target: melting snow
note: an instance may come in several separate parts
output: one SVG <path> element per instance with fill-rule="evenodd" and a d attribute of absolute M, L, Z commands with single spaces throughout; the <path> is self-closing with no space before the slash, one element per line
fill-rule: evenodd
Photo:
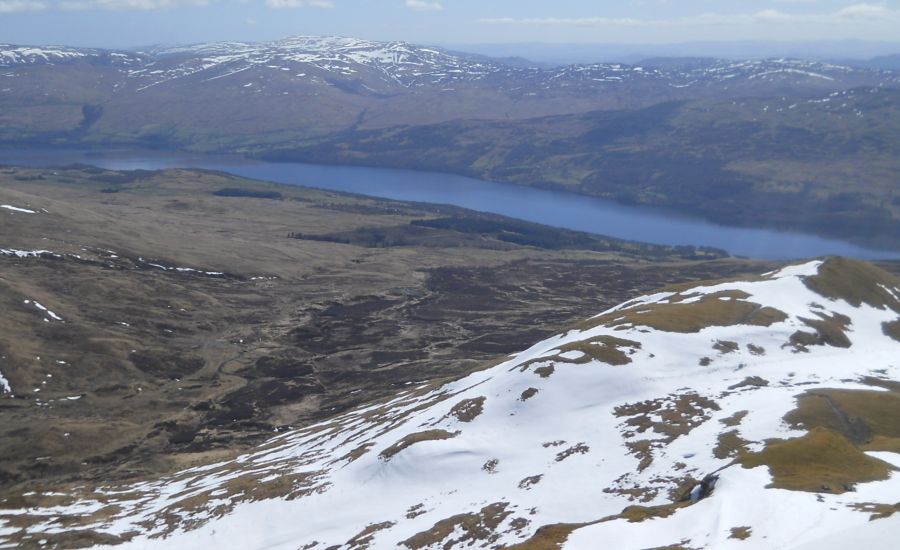
<path fill-rule="evenodd" d="M 47 316 L 44 320 L 49 322 L 50 319 L 57 321 L 63 321 L 63 319 L 43 305 L 37 301 L 25 299 L 24 302 L 26 305 L 30 304 L 35 306 L 36 308 Z"/>
<path fill-rule="evenodd" d="M 827 300 L 828 310 L 852 318 L 851 349 L 816 347 L 801 355 L 781 346 L 801 324 L 800 317 L 814 318 L 821 298 L 806 287 L 801 278 L 817 273 L 821 261 L 774 271 L 761 281 L 724 283 L 693 289 L 685 294 L 743 291 L 751 295 L 728 303 L 752 302 L 786 311 L 790 318 L 769 326 L 711 326 L 694 333 L 669 333 L 642 326 L 597 327 L 553 336 L 497 366 L 435 389 L 417 385 L 386 404 L 369 405 L 307 429 L 286 432 L 235 460 L 188 470 L 160 481 L 131 487 L 101 489 L 76 505 L 8 512 L 46 517 L 34 533 L 61 533 L 59 515 L 95 511 L 115 502 L 122 512 L 89 528 L 114 535 L 136 530 L 144 533 L 123 547 L 189 547 L 296 548 L 314 540 L 326 545 L 342 545 L 371 524 L 396 523 L 372 534 L 372 548 L 391 548 L 447 518 L 503 501 L 511 515 L 502 521 L 492 545 L 516 543 L 546 524 L 591 522 L 621 512 L 626 506 L 667 504 L 680 476 L 701 477 L 719 470 L 719 480 L 713 495 L 670 516 L 645 522 L 607 521 L 574 531 L 566 548 L 593 548 L 598 540 L 615 540 L 617 549 L 665 546 L 689 538 L 688 546 L 708 548 L 790 548 L 869 526 L 868 515 L 850 506 L 867 502 L 895 502 L 900 490 L 900 475 L 883 482 L 858 484 L 855 492 L 820 495 L 767 488 L 772 479 L 765 467 L 745 469 L 713 454 L 718 434 L 734 428 L 757 451 L 766 439 L 804 435 L 781 422 L 801 390 L 819 387 L 869 388 L 855 381 L 879 368 L 893 379 L 900 378 L 899 345 L 881 332 L 881 323 L 896 318 L 895 312 Z M 664 420 L 694 394 L 715 401 L 717 408 L 702 407 L 683 416 L 694 428 L 670 440 L 651 429 L 637 435 L 629 414 L 616 414 L 624 404 L 645 404 L 648 422 Z M 616 367 L 559 351 L 563 346 L 601 336 L 639 341 L 630 364 Z M 297 497 L 244 502 L 226 489 L 247 481 L 249 475 L 255 485 L 296 476 Z M 607 311 L 624 314 L 672 299 L 673 293 L 657 293 Z M 643 439 L 653 446 L 653 460 L 642 472 L 629 444 Z M 739 347 L 702 367 L 699 359 L 714 354 L 711 344 L 728 339 Z M 481 402 L 476 417 L 463 420 L 454 411 L 461 403 Z M 753 375 L 771 381 L 766 388 L 731 389 Z M 753 536 L 745 541 L 729 539 L 731 527 L 752 525 Z M 398 443 L 431 431 L 444 435 L 396 450 Z M 166 532 L 164 517 L 179 517 L 179 529 L 162 539 L 150 538 Z M 727 428 L 720 421 L 746 410 L 752 411 L 737 427 Z M 747 352 L 750 344 L 766 349 L 764 357 Z M 208 504 L 183 510 L 179 501 Z M 527 518 L 531 523 L 514 529 L 515 518 Z M 898 464 L 896 456 L 873 455 Z M 643 491 L 637 502 L 629 495 L 636 490 Z"/>
<path fill-rule="evenodd" d="M 5 394 L 11 394 L 12 390 L 10 385 L 7 379 L 0 372 L 0 390 Z"/>
<path fill-rule="evenodd" d="M 0 255 L 7 256 L 11 256 L 20 258 L 39 257 L 46 255 L 51 255 L 59 258 L 59 255 L 47 250 L 28 250 L 6 249 L 0 248 Z"/>
<path fill-rule="evenodd" d="M 33 210 L 17 207 L 10 205 L 2 204 L 0 207 L 1 208 L 16 212 L 31 214 L 36 214 L 37 212 Z"/>
<path fill-rule="evenodd" d="M 209 271 L 205 271 L 192 268 L 168 266 L 148 261 L 138 257 L 139 262 L 151 267 L 166 271 L 173 271 L 181 273 L 197 273 L 213 277 L 220 277 L 225 275 L 225 272 Z"/>

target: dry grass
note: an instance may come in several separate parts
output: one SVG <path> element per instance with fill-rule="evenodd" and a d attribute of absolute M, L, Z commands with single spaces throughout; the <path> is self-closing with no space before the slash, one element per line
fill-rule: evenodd
<path fill-rule="evenodd" d="M 746 377 L 743 381 L 728 387 L 729 390 L 734 390 L 744 388 L 758 388 L 768 386 L 770 382 L 758 376 Z"/>
<path fill-rule="evenodd" d="M 751 343 L 747 344 L 747 348 L 752 355 L 758 356 L 762 356 L 766 354 L 766 350 L 762 347 Z"/>
<path fill-rule="evenodd" d="M 467 423 L 472 421 L 483 413 L 484 404 L 487 398 L 482 396 L 461 401 L 452 407 L 450 413 L 461 422 Z"/>
<path fill-rule="evenodd" d="M 649 507 L 636 505 L 625 508 L 615 519 L 625 519 L 631 523 L 636 523 L 645 521 L 649 519 L 666 518 L 676 513 L 679 509 L 687 507 L 690 503 L 681 502 L 676 503 Z"/>
<path fill-rule="evenodd" d="M 758 326 L 769 326 L 787 319 L 787 315 L 779 310 L 769 307 L 763 307 L 756 303 L 735 299 L 724 300 L 712 293 L 693 303 L 659 303 L 635 306 L 631 308 L 620 310 L 590 319 L 580 324 L 577 328 L 586 329 L 602 326 L 612 328 L 623 325 L 645 326 L 666 332 L 687 333 L 694 333 L 711 326 L 732 326 L 742 324 Z"/>
<path fill-rule="evenodd" d="M 605 335 L 586 340 L 568 343 L 559 348 L 561 353 L 576 351 L 581 352 L 583 356 L 574 360 L 558 359 L 562 361 L 583 364 L 592 361 L 597 361 L 616 366 L 628 364 L 632 361 L 625 352 L 619 348 L 626 348 L 633 350 L 640 349 L 642 345 L 638 342 Z"/>
<path fill-rule="evenodd" d="M 362 444 L 336 460 L 335 462 L 345 462 L 350 463 L 360 458 L 368 452 L 375 444 L 371 442 Z"/>
<path fill-rule="evenodd" d="M 251 181 L 212 172 L 173 170 L 130 179 L 127 174 L 72 168 L 58 171 L 6 168 L 0 171 L 0 202 L 46 208 L 50 213 L 30 216 L 0 216 L 3 248 L 46 249 L 82 257 L 17 259 L 0 257 L 0 349 L 6 358 L 2 369 L 17 395 L 0 413 L 0 489 L 15 492 L 17 483 L 58 484 L 82 479 L 137 480 L 224 458 L 260 443 L 284 426 L 301 427 L 348 409 L 396 393 L 405 383 L 467 374 L 488 360 L 550 335 L 563 325 L 674 280 L 758 270 L 759 264 L 729 260 L 703 264 L 659 256 L 661 263 L 632 256 L 573 250 L 553 251 L 502 243 L 502 254 L 479 235 L 459 235 L 457 245 L 444 248 L 413 246 L 376 249 L 353 245 L 286 238 L 290 232 L 326 234 L 405 226 L 414 220 L 447 215 L 447 209 Z M 167 265 L 228 272 L 234 276 L 220 278 L 148 268 L 139 258 Z M 65 325 L 49 326 L 22 300 L 37 299 L 67 319 Z M 283 200 L 217 196 L 223 187 L 283 195 Z M 65 360 L 72 368 L 41 366 L 34 357 Z M 43 383 L 47 367 L 55 375 L 39 393 L 31 391 Z M 35 404 L 82 394 L 80 401 Z M 111 176 L 124 182 L 105 194 Z M 36 457 L 51 457 L 52 466 L 36 465 Z M 446 331 L 447 322 L 467 327 L 464 331 Z M 572 294 L 571 288 L 592 288 L 583 295 Z M 474 214 L 453 210 L 462 219 Z"/>
<path fill-rule="evenodd" d="M 631 523 L 636 523 L 659 518 L 666 518 L 691 504 L 687 502 L 677 502 L 670 504 L 649 507 L 636 505 L 627 507 L 619 514 L 608 516 L 598 520 L 589 522 L 568 524 L 564 523 L 547 525 L 539 528 L 531 538 L 521 543 L 506 547 L 507 550 L 559 550 L 574 531 L 589 526 L 619 520 L 625 520 Z M 672 546 L 666 548 L 688 549 L 686 541 L 681 544 Z"/>
<path fill-rule="evenodd" d="M 654 442 L 651 440 L 643 440 L 625 442 L 629 450 L 629 452 L 639 460 L 637 471 L 642 472 L 652 464 L 654 458 L 653 455 Z"/>
<path fill-rule="evenodd" d="M 747 415 L 750 411 L 743 410 L 737 412 L 730 416 L 720 420 L 722 424 L 728 427 L 733 427 L 738 426 Z"/>
<path fill-rule="evenodd" d="M 900 278 L 872 264 L 847 258 L 829 258 L 819 269 L 818 274 L 805 279 L 806 286 L 820 295 L 833 299 L 842 299 L 857 307 L 864 303 L 877 308 L 890 308 L 900 313 L 900 302 L 879 285 L 883 285 L 892 288 L 900 287 Z"/>
<path fill-rule="evenodd" d="M 539 367 L 534 370 L 535 374 L 537 374 L 542 378 L 549 378 L 555 371 L 555 367 L 552 365 L 548 365 Z"/>
<path fill-rule="evenodd" d="M 252 471 L 227 480 L 217 487 L 185 497 L 160 511 L 154 521 L 163 523 L 167 526 L 162 533 L 153 536 L 164 536 L 178 529 L 192 530 L 208 522 L 211 517 L 220 517 L 230 512 L 238 503 L 277 499 L 292 500 L 304 497 L 323 490 L 328 485 L 320 481 L 324 472 L 319 471 L 298 473 L 287 471 L 278 472 L 269 470 L 264 472 Z M 238 471 L 239 465 L 233 464 L 221 470 L 222 475 Z M 222 490 L 222 494 L 212 495 L 214 490 Z M 215 507 L 211 506 L 210 502 L 216 502 Z"/>
<path fill-rule="evenodd" d="M 729 458 L 737 457 L 747 452 L 747 441 L 740 437 L 738 430 L 731 430 L 731 431 L 720 433 L 717 440 L 717 444 L 713 451 L 715 457 L 722 460 Z"/>
<path fill-rule="evenodd" d="M 519 399 L 522 401 L 526 401 L 539 393 L 539 390 L 535 388 L 530 387 L 523 391 Z"/>
<path fill-rule="evenodd" d="M 496 529 L 513 512 L 507 511 L 508 503 L 502 502 L 485 506 L 477 513 L 470 513 L 460 514 L 438 521 L 429 529 L 416 534 L 400 543 L 413 550 L 436 546 L 443 542 L 443 548 L 449 548 L 457 544 L 481 542 L 494 543 L 500 536 Z M 449 538 L 456 533 L 456 538 Z"/>
<path fill-rule="evenodd" d="M 729 539 L 745 540 L 751 537 L 752 531 L 751 527 L 744 526 L 737 527 L 731 528 Z"/>
<path fill-rule="evenodd" d="M 449 215 L 446 209 L 256 182 L 209 172 L 176 170 L 154 173 L 142 179 L 84 169 L 46 171 L 4 167 L 0 174 L 0 202 L 46 207 L 50 214 L 0 217 L 3 248 L 46 249 L 84 259 L 0 258 L 4 281 L 0 282 L 0 348 L 6 357 L 2 370 L 17 395 L 0 414 L 0 481 L 3 491 L 19 491 L 18 482 L 49 486 L 82 479 L 139 480 L 182 469 L 187 463 L 215 461 L 254 446 L 284 426 L 302 427 L 367 402 L 395 395 L 405 383 L 466 375 L 487 361 L 556 332 L 560 326 L 675 280 L 740 273 L 762 269 L 759 264 L 733 260 L 702 263 L 661 256 L 659 262 L 636 256 L 573 250 L 553 251 L 502 243 L 502 254 L 479 235 L 460 235 L 451 247 L 410 246 L 375 249 L 357 245 L 286 238 L 290 232 L 319 235 L 407 226 L 411 221 Z M 147 268 L 138 258 L 163 264 L 229 272 L 233 277 L 217 278 Z M 66 318 L 65 326 L 49 327 L 22 300 L 39 299 Z M 66 360 L 72 368 L 59 367 L 41 393 L 32 393 L 46 373 L 34 358 Z M 223 187 L 282 194 L 283 200 L 217 196 Z M 37 407 L 35 402 L 83 394 L 82 400 Z M 110 176 L 127 182 L 104 194 Z M 51 456 L 51 466 L 36 465 L 35 457 Z M 323 438 L 335 436 L 339 427 L 323 427 Z M 573 295 L 571 288 L 586 288 L 591 291 Z M 446 331 L 447 323 L 467 330 Z M 452 210 L 463 219 L 475 214 Z"/>
<path fill-rule="evenodd" d="M 347 547 L 351 549 L 366 549 L 370 547 L 375 535 L 379 532 L 391 528 L 397 523 L 389 521 L 376 524 L 372 524 L 363 529 L 362 531 L 346 542 Z"/>
<path fill-rule="evenodd" d="M 634 428 L 637 433 L 643 433 L 651 429 L 655 432 L 667 436 L 669 441 L 686 434 L 707 420 L 711 411 L 719 410 L 718 404 L 711 399 L 696 393 L 687 393 L 653 400 L 619 406 L 615 408 L 614 415 L 618 417 L 628 417 L 625 424 Z M 652 414 L 658 414 L 661 418 L 661 422 L 651 418 Z"/>
<path fill-rule="evenodd" d="M 384 460 L 390 460 L 391 458 L 414 444 L 429 441 L 438 441 L 450 439 L 458 436 L 460 432 L 451 432 L 439 429 L 434 429 L 407 435 L 380 453 L 378 456 Z"/>
<path fill-rule="evenodd" d="M 871 514 L 869 519 L 872 521 L 879 519 L 884 519 L 890 517 L 896 513 L 900 512 L 900 502 L 892 505 L 890 504 L 865 503 L 855 504 L 851 505 L 851 508 L 861 512 L 866 512 Z"/>
<path fill-rule="evenodd" d="M 579 454 L 585 454 L 590 451 L 590 447 L 584 443 L 579 443 L 559 452 L 556 456 L 555 461 L 560 462 L 574 455 Z"/>
<path fill-rule="evenodd" d="M 820 343 L 819 336 L 816 334 L 798 330 L 793 333 L 789 338 L 789 343 L 784 346 L 793 346 L 796 351 L 808 352 L 808 346 L 816 345 Z"/>
<path fill-rule="evenodd" d="M 727 354 L 736 352 L 739 350 L 739 346 L 736 342 L 730 341 L 721 340 L 717 340 L 713 347 L 717 351 L 722 354 Z"/>
<path fill-rule="evenodd" d="M 527 540 L 520 543 L 505 547 L 508 550 L 559 550 L 573 532 L 579 528 L 589 524 L 561 524 L 548 525 L 540 527 L 532 537 Z"/>
<path fill-rule="evenodd" d="M 814 345 L 828 345 L 841 348 L 848 348 L 853 346 L 846 333 L 851 321 L 848 317 L 836 313 L 830 316 L 817 312 L 821 319 L 814 319 L 800 318 L 806 325 L 812 328 L 816 331 L 817 338 Z"/>
<path fill-rule="evenodd" d="M 543 477 L 543 474 L 540 475 L 530 476 L 523 479 L 519 482 L 518 487 L 521 489 L 528 490 L 534 485 L 535 485 L 541 481 Z"/>
<path fill-rule="evenodd" d="M 797 408 L 786 415 L 785 419 L 791 424 L 808 429 L 819 427 L 826 428 L 841 434 L 854 443 L 865 446 L 878 436 L 882 445 L 886 442 L 900 437 L 900 392 L 894 391 L 820 389 L 804 393 L 798 399 Z"/>
<path fill-rule="evenodd" d="M 566 343 L 558 348 L 558 352 L 553 355 L 533 359 L 513 368 L 525 372 L 536 364 L 551 363 L 538 368 L 534 372 L 545 378 L 550 376 L 554 371 L 553 363 L 576 364 L 585 364 L 596 361 L 616 366 L 624 365 L 631 362 L 629 355 L 641 348 L 641 343 L 608 335 L 602 335 L 588 339 Z M 581 355 L 573 359 L 565 358 L 561 355 L 568 352 L 576 352 Z M 630 349 L 628 355 L 620 348 Z"/>
<path fill-rule="evenodd" d="M 420 503 L 410 507 L 407 511 L 405 515 L 406 519 L 414 519 L 414 518 L 427 513 L 424 504 Z"/>
<path fill-rule="evenodd" d="M 883 323 L 883 331 L 885 335 L 889 336 L 900 343 L 900 319 L 892 322 L 887 322 Z"/>
<path fill-rule="evenodd" d="M 767 466 L 773 479 L 770 487 L 801 491 L 841 493 L 851 490 L 854 484 L 871 481 L 880 481 L 888 478 L 892 469 L 889 464 L 868 456 L 839 433 L 825 428 L 815 428 L 803 437 L 784 441 L 770 441 L 762 452 L 744 454 L 738 461 L 745 467 Z"/>

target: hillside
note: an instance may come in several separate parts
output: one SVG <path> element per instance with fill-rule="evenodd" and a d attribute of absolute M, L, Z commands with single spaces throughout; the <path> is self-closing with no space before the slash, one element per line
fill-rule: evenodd
<path fill-rule="evenodd" d="M 895 178 L 900 169 L 900 91 L 875 88 L 859 88 L 800 99 L 793 96 L 734 100 L 674 102 L 630 111 L 603 111 L 509 122 L 464 120 L 432 125 L 352 132 L 304 146 L 259 147 L 260 155 L 268 159 L 400 167 L 460 173 L 490 180 L 563 189 L 633 203 L 659 206 L 729 225 L 763 226 L 804 231 L 851 240 L 868 246 L 900 249 L 900 198 Z"/>
<path fill-rule="evenodd" d="M 525 67 L 497 60 L 398 42 L 380 42 L 338 37 L 296 37 L 268 43 L 215 43 L 140 52 L 0 45 L 0 143 L 85 144 L 111 143 L 215 151 L 272 144 L 285 144 L 354 130 L 437 123 L 461 119 L 509 120 L 601 110 L 633 109 L 676 100 L 788 96 L 803 97 L 862 86 L 900 88 L 900 76 L 889 71 L 785 59 L 739 62 L 712 60 L 689 66 L 658 67 L 618 64 L 593 64 L 546 68 Z"/>
<path fill-rule="evenodd" d="M 232 455 L 268 439 L 274 431 L 308 425 L 422 381 L 465 374 L 527 342 L 542 339 L 566 323 L 612 305 L 632 294 L 673 282 L 742 274 L 766 268 L 771 264 L 719 258 L 715 252 L 668 248 L 614 240 L 453 208 L 404 203 L 252 181 L 217 173 L 190 170 L 117 172 L 77 166 L 55 171 L 0 167 L 0 433 L 0 495 L 21 494 L 41 484 L 141 478 Z M 572 288 L 590 289 L 590 297 L 571 293 Z"/>
<path fill-rule="evenodd" d="M 900 249 L 900 198 L 896 193 L 900 136 L 900 75 L 890 70 L 790 59 L 734 61 L 706 58 L 654 58 L 640 64 L 600 63 L 543 68 L 400 42 L 381 42 L 349 38 L 301 36 L 267 43 L 226 42 L 123 52 L 73 48 L 0 45 L 0 146 L 14 150 L 33 147 L 138 148 L 225 153 L 318 163 L 355 164 L 453 172 L 494 180 L 565 189 L 624 202 L 659 206 L 719 223 L 793 230 L 852 241 L 871 248 Z"/>
<path fill-rule="evenodd" d="M 225 544 L 247 548 L 591 548 L 603 540 L 618 548 L 839 548 L 849 540 L 891 540 L 897 536 L 898 450 L 900 279 L 871 265 L 837 258 L 794 265 L 752 277 L 681 285 L 629 300 L 481 370 L 452 381 L 418 384 L 401 393 L 300 430 L 288 430 L 242 456 L 134 485 L 84 484 L 71 488 L 54 487 L 3 501 L 0 535 L 6 544 L 79 545 L 128 542 L 127 547 L 194 548 Z"/>

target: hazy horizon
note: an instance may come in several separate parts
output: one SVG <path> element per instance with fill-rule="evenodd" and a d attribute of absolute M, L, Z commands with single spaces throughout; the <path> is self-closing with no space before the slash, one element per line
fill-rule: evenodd
<path fill-rule="evenodd" d="M 602 62 L 634 63 L 652 58 L 695 58 L 746 59 L 789 58 L 829 61 L 866 61 L 884 57 L 900 55 L 900 42 L 849 39 L 840 41 L 736 41 L 732 40 L 675 42 L 664 44 L 538 42 L 534 41 L 510 42 L 458 43 L 370 39 L 375 41 L 394 42 L 407 42 L 420 46 L 441 48 L 450 51 L 497 58 L 518 58 L 546 66 L 555 65 Z M 132 51 L 145 51 L 162 47 L 177 47 L 203 43 L 207 41 L 165 42 L 148 43 L 126 46 L 112 46 L 89 43 L 43 42 L 6 42 L 15 46 L 53 46 Z M 329 36 L 325 35 L 301 35 L 293 34 L 266 40 L 245 40 L 231 39 L 211 42 L 273 42 L 299 36 Z M 347 35 L 329 35 L 350 38 L 366 38 Z"/>
<path fill-rule="evenodd" d="M 634 0 L 618 3 L 598 3 L 585 0 L 561 0 L 554 2 L 499 0 L 488 4 L 471 0 L 229 0 L 0 0 L 0 42 L 23 44 L 61 44 L 86 47 L 129 48 L 154 44 L 184 44 L 215 41 L 267 41 L 297 35 L 337 35 L 389 41 L 394 40 L 425 44 L 474 46 L 510 44 L 657 46 L 688 43 L 777 42 L 806 43 L 848 41 L 896 44 L 900 31 L 900 0 L 875 3 L 832 0 L 764 0 L 749 5 L 735 0 L 723 0 L 710 9 L 709 2 L 687 0 L 676 3 L 665 0 Z"/>

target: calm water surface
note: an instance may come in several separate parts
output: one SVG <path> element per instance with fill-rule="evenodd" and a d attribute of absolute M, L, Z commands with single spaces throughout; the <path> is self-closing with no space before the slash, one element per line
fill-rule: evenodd
<path fill-rule="evenodd" d="M 131 151 L 114 151 L 101 154 L 72 151 L 0 151 L 0 163 L 36 166 L 58 166 L 78 162 L 115 170 L 181 168 L 202 168 L 222 171 L 240 176 L 286 184 L 299 185 L 401 200 L 454 205 L 474 210 L 499 214 L 552 226 L 656 244 L 710 246 L 723 249 L 734 255 L 771 259 L 805 258 L 826 255 L 840 255 L 866 259 L 900 259 L 900 253 L 872 250 L 841 241 L 785 231 L 728 227 L 647 207 L 626 206 L 610 201 L 559 191 L 535 189 L 509 184 L 489 182 L 455 175 L 377 168 L 258 162 L 240 158 Z"/>

